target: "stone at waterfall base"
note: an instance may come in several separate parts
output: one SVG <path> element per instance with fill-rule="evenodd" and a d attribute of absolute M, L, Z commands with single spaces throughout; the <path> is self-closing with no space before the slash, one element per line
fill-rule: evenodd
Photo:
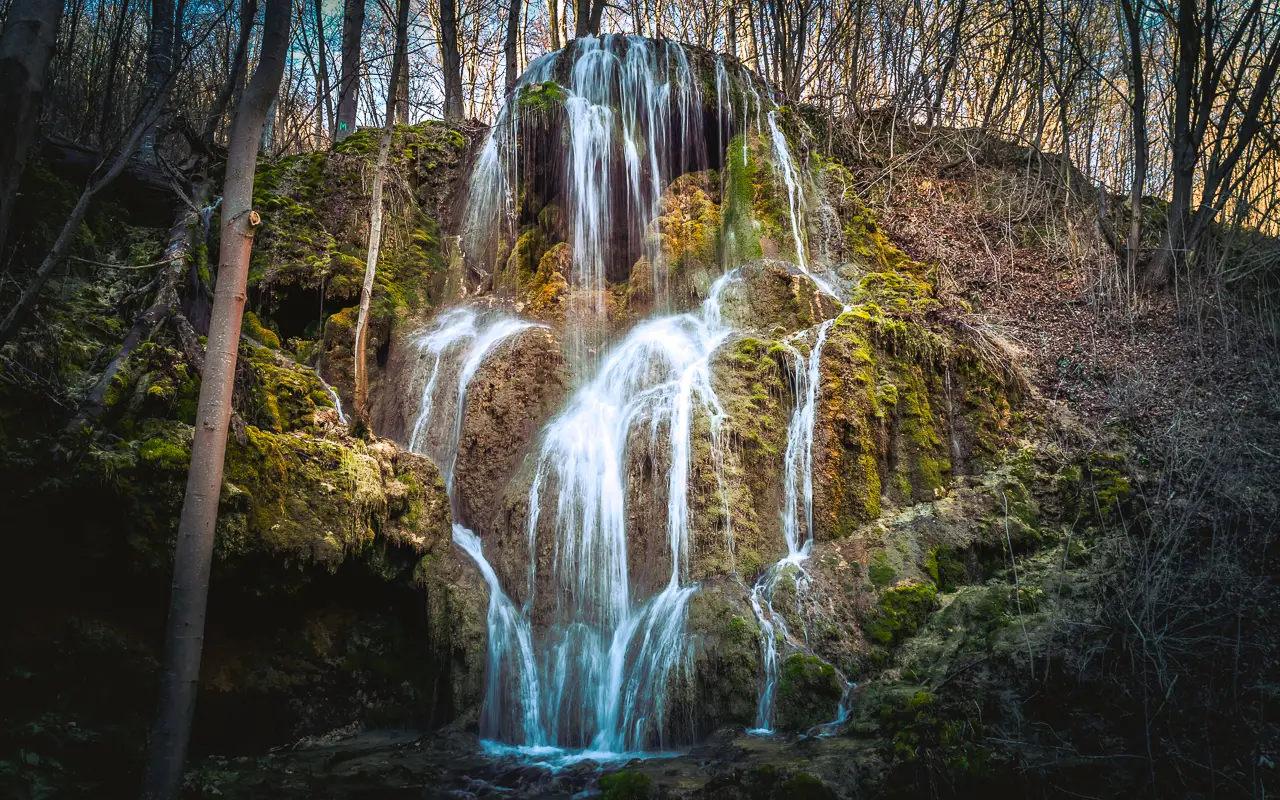
<path fill-rule="evenodd" d="M 321 738 L 318 742 L 256 758 L 206 759 L 186 774 L 186 785 L 200 795 L 233 798 L 271 797 L 277 800 L 300 798 L 455 798 L 486 796 L 565 798 L 582 794 L 612 798 L 689 798 L 705 796 L 755 798 L 837 798 L 849 796 L 863 772 L 876 770 L 875 748 L 861 739 L 748 735 L 742 728 L 725 728 L 685 754 L 669 758 L 635 759 L 628 763 L 603 766 L 588 760 L 558 771 L 510 756 L 491 758 L 481 755 L 476 735 L 452 730 L 424 736 L 411 731 L 377 730 Z"/>

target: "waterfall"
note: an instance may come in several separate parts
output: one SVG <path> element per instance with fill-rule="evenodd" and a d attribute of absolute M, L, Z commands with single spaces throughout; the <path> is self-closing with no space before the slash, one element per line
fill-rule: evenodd
<path fill-rule="evenodd" d="M 710 383 L 710 356 L 730 332 L 720 322 L 719 296 L 724 285 L 735 277 L 732 272 L 719 278 L 701 312 L 654 318 L 637 326 L 610 352 L 596 376 L 574 393 L 565 410 L 544 429 L 536 475 L 529 494 L 531 553 L 547 484 L 556 485 L 552 502 L 556 557 L 551 565 L 557 612 L 541 667 L 545 685 L 546 723 L 553 742 L 605 751 L 641 750 L 662 738 L 665 681 L 684 656 L 684 618 L 694 588 L 687 578 L 689 549 L 688 489 L 692 420 L 699 412 L 709 417 L 713 452 L 724 450 L 720 430 L 725 413 Z M 666 457 L 668 579 L 657 595 L 635 603 L 628 568 L 628 523 L 625 502 L 631 450 L 646 439 L 650 456 Z"/>
<path fill-rule="evenodd" d="M 511 97 L 503 106 L 473 170 L 464 218 L 464 247 L 467 257 L 483 261 L 491 256 L 499 237 L 513 238 L 525 167 L 520 161 L 520 136 L 529 132 L 522 125 L 520 102 L 525 92 L 555 79 L 564 93 L 562 113 L 569 154 L 549 184 L 564 187 L 566 224 L 573 254 L 572 285 L 579 294 L 573 306 L 572 349 L 582 367 L 596 364 L 604 342 L 606 316 L 605 291 L 610 280 L 624 279 L 633 262 L 642 255 L 652 264 L 657 307 L 667 308 L 665 271 L 659 263 L 660 249 L 646 234 L 659 212 L 663 187 L 689 167 L 706 168 L 707 150 L 702 131 L 700 79 L 682 44 L 658 42 L 637 36 L 580 37 L 564 49 L 537 59 L 519 80 Z"/>
<path fill-rule="evenodd" d="M 813 439 L 816 405 L 819 393 L 821 353 L 833 320 L 827 320 L 818 327 L 816 339 L 806 359 L 788 342 L 788 353 L 793 365 L 793 380 L 797 401 L 789 424 L 784 461 L 784 502 L 781 516 L 787 555 L 764 572 L 752 589 L 750 601 L 760 627 L 764 677 L 759 698 L 755 732 L 768 732 L 772 730 L 778 670 L 778 639 L 791 640 L 783 618 L 772 606 L 775 588 L 784 577 L 791 576 L 797 581 L 797 598 L 808 577 L 802 565 L 811 552 L 813 541 L 813 485 L 812 481 Z"/>
<path fill-rule="evenodd" d="M 470 307 L 458 307 L 439 313 L 432 327 L 416 338 L 420 362 L 427 366 L 418 414 L 411 431 L 408 450 L 431 457 L 441 470 L 455 516 L 459 507 L 453 487 L 453 474 L 464 415 L 467 387 L 486 356 L 500 343 L 535 324 L 496 313 L 483 314 Z M 534 664 L 532 628 L 526 615 L 516 608 L 502 588 L 477 535 L 455 519 L 452 529 L 452 540 L 476 562 L 489 591 L 486 691 L 482 720 L 496 728 L 509 718 L 514 728 L 506 733 L 535 746 L 544 744 L 545 737 L 539 712 L 538 682 Z M 441 424 L 439 412 L 442 401 L 455 403 L 454 413 Z M 443 440 L 431 441 L 428 432 L 432 428 L 445 431 Z M 451 380 L 446 370 L 456 366 L 456 376 Z"/>
<path fill-rule="evenodd" d="M 574 389 L 565 405 L 541 430 L 530 456 L 524 539 L 528 560 L 522 604 L 514 603 L 485 552 L 485 540 L 456 517 L 452 541 L 476 563 L 489 591 L 486 692 L 479 730 L 486 749 L 567 761 L 588 757 L 598 761 L 630 757 L 668 745 L 667 681 L 692 665 L 686 625 L 690 600 L 699 589 L 690 572 L 690 477 L 694 448 L 706 435 L 730 564 L 734 556 L 732 510 L 729 504 L 727 414 L 711 383 L 712 354 L 732 333 L 721 317 L 721 293 L 740 276 L 729 262 L 698 310 L 672 314 L 657 223 L 666 186 L 686 172 L 708 169 L 708 138 L 722 157 L 734 134 L 742 132 L 745 161 L 753 112 L 756 142 L 768 138 L 773 168 L 785 189 L 798 266 L 829 296 L 835 291 L 811 273 L 804 241 L 805 184 L 777 120 L 773 95 L 762 101 L 754 77 L 718 58 L 707 83 L 684 46 L 629 36 L 583 37 L 531 64 L 500 111 L 472 171 L 459 239 L 464 258 L 487 274 L 545 202 L 560 204 L 562 228 L 553 235 L 568 242 L 573 258 L 563 332 L 571 348 Z M 795 399 L 784 458 L 782 528 L 788 555 L 762 574 L 748 597 L 762 630 L 763 676 L 756 727 L 771 729 L 781 640 L 802 648 L 773 606 L 774 589 L 788 575 L 807 582 L 803 565 L 813 542 L 813 434 L 821 354 L 832 320 L 819 325 L 806 355 L 793 339 L 784 343 L 794 374 Z M 409 433 L 409 447 L 438 463 L 456 514 L 454 475 L 468 384 L 496 346 L 536 323 L 462 306 L 443 311 L 418 339 L 420 408 Z M 609 342 L 606 291 L 627 277 L 642 257 L 652 265 L 656 315 Z M 640 491 L 665 498 L 665 513 L 643 520 L 629 505 Z M 556 106 L 522 107 L 522 100 L 553 89 Z M 713 86 L 716 132 L 712 136 L 709 119 Z"/>

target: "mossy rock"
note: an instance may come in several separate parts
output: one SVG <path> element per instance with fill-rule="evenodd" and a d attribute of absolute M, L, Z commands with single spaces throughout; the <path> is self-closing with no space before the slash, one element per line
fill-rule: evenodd
<path fill-rule="evenodd" d="M 629 769 L 603 776 L 600 782 L 602 800 L 650 800 L 652 789 L 652 779 L 646 774 Z"/>
<path fill-rule="evenodd" d="M 868 613 L 863 624 L 864 630 L 870 640 L 884 646 L 891 646 L 899 643 L 914 634 L 932 609 L 937 591 L 933 585 L 913 580 L 905 580 L 897 583 L 883 591 L 874 609 Z"/>
<path fill-rule="evenodd" d="M 817 657 L 800 653 L 793 653 L 782 662 L 778 680 L 776 706 L 777 726 L 780 730 L 793 731 L 802 731 L 822 723 L 835 719 L 843 696 L 843 689 L 834 667 Z"/>
<path fill-rule="evenodd" d="M 698 739 L 725 725 L 751 725 L 756 718 L 761 656 L 759 629 L 743 589 L 735 583 L 719 581 L 706 586 L 691 599 L 685 628 L 693 639 L 693 673 L 690 680 L 679 678 L 669 684 L 668 693 L 674 717 L 682 716 L 681 709 L 687 709 L 693 720 L 694 731 L 672 731 Z"/>
<path fill-rule="evenodd" d="M 554 81 L 546 81 L 538 84 L 531 84 L 522 88 L 519 95 L 518 107 L 521 112 L 529 112 L 545 114 L 561 109 L 567 97 L 567 93 L 564 88 Z"/>

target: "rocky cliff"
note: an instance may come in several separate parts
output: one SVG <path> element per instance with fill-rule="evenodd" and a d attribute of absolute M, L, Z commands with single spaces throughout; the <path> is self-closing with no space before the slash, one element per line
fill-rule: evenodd
<path fill-rule="evenodd" d="M 1019 729 L 1022 682 L 1044 668 L 1061 627 L 1084 617 L 1091 543 L 1129 491 L 1118 456 L 1088 451 L 1073 420 L 1048 412 L 1005 343 L 936 291 L 936 266 L 911 259 L 875 220 L 846 165 L 825 149 L 805 113 L 760 101 L 765 87 L 742 67 L 694 52 L 688 130 L 660 133 L 699 144 L 668 163 L 643 230 L 624 219 L 605 233 L 598 310 L 582 283 L 573 194 L 550 159 L 526 158 L 529 180 L 516 207 L 482 244 L 462 216 L 485 132 L 430 124 L 397 130 L 390 186 L 391 221 L 374 297 L 372 431 L 348 432 L 337 406 L 350 397 L 351 342 L 366 227 L 372 133 L 359 132 L 331 151 L 261 163 L 254 197 L 265 221 L 254 250 L 250 301 L 218 529 L 211 618 L 194 754 L 244 756 L 352 726 L 480 729 L 495 657 L 493 585 L 451 537 L 454 523 L 474 529 L 499 585 L 538 642 L 564 623 L 563 522 L 539 505 L 571 479 L 541 461 L 547 427 L 592 377 L 592 364 L 646 321 L 714 305 L 723 334 L 707 357 L 706 384 L 718 405 L 691 406 L 684 504 L 687 550 L 669 547 L 676 443 L 667 420 L 629 429 L 621 462 L 629 604 L 661 596 L 673 573 L 689 597 L 681 609 L 681 653 L 670 673 L 648 677 L 665 685 L 657 719 L 643 720 L 642 744 L 684 749 L 749 728 L 837 736 L 847 750 L 805 772 L 781 752 L 754 756 L 783 772 L 727 770 L 717 779 L 737 796 L 829 796 L 919 789 L 941 772 L 962 786 L 1010 786 L 1018 764 L 987 733 Z M 24 787 L 127 786 L 141 745 L 198 386 L 198 366 L 175 332 L 164 331 L 136 352 L 111 386 L 99 425 L 59 434 L 51 418 L 15 404 L 4 424 L 6 482 L 23 507 L 6 588 L 21 607 L 43 610 L 8 627 L 5 744 L 21 753 Z M 78 274 L 46 305 L 78 346 L 42 356 L 66 384 L 84 383 L 100 365 L 135 285 L 110 288 Z M 549 152 L 572 135 L 563 68 L 528 81 L 512 106 L 524 116 L 512 127 L 526 151 Z M 516 316 L 533 324 L 495 344 L 469 372 L 461 349 L 423 345 L 447 310 L 462 305 L 484 319 Z M 232 791 L 248 770 L 205 760 L 192 780 Z M 208 236 L 194 225 L 191 272 L 208 283 Z M 68 674 L 75 659 L 91 660 L 111 691 Z M 133 259 L 144 264 L 164 237 L 139 229 Z M 253 785 L 284 787 L 286 766 L 268 760 Z M 614 780 L 648 786 L 644 769 Z M 45 459 L 52 440 L 61 442 L 58 468 Z"/>

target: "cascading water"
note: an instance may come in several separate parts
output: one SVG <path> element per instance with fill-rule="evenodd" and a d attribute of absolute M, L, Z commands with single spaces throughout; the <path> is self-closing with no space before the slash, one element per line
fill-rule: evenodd
<path fill-rule="evenodd" d="M 524 207 L 540 192 L 555 194 L 565 214 L 560 232 L 572 253 L 572 298 L 566 305 L 565 332 L 571 343 L 576 387 L 564 409 L 543 428 L 534 451 L 525 533 L 528 558 L 522 604 L 514 603 L 485 554 L 482 538 L 455 518 L 453 541 L 475 561 L 489 590 L 486 696 L 479 726 L 491 752 L 515 745 L 524 754 L 563 758 L 567 748 L 598 761 L 666 745 L 668 680 L 691 663 L 685 617 L 697 586 L 690 578 L 690 472 L 695 439 L 705 424 L 727 551 L 733 560 L 733 530 L 726 475 L 726 412 L 712 386 L 710 364 L 715 351 L 732 333 L 721 320 L 721 292 L 739 276 L 728 262 L 698 312 L 670 314 L 657 226 L 667 185 L 684 172 L 707 168 L 708 139 L 722 155 L 736 133 L 742 133 L 745 162 L 752 114 L 758 139 L 768 138 L 774 170 L 785 187 L 799 266 L 827 295 L 835 292 L 809 272 L 803 238 L 804 176 L 796 166 L 773 110 L 766 109 L 754 80 L 715 60 L 715 104 L 702 100 L 702 77 L 681 45 L 632 37 L 587 37 L 535 61 L 518 83 L 480 152 L 470 183 L 461 239 L 464 255 L 485 272 L 537 209 Z M 483 360 L 497 345 L 535 323 L 464 307 L 443 311 L 419 341 L 422 396 L 408 445 L 438 463 L 457 514 L 453 479 L 468 384 Z M 807 356 L 789 343 L 796 395 L 785 455 L 783 530 L 788 555 L 764 573 L 749 596 L 761 626 L 765 669 L 757 727 L 771 728 L 780 639 L 800 648 L 772 606 L 774 587 L 791 566 L 799 576 L 812 545 L 813 433 L 821 352 L 831 321 L 821 324 Z M 605 340 L 606 289 L 643 257 L 651 263 L 658 316 L 640 322 L 610 347 Z M 664 545 L 647 551 L 649 582 L 635 579 L 631 500 L 640 462 L 653 471 L 654 493 L 665 493 L 665 517 L 654 532 Z M 552 148 L 568 150 L 561 161 L 532 145 L 550 113 L 560 124 Z M 551 81 L 560 100 L 554 112 L 525 110 L 521 97 L 547 90 Z M 706 122 L 714 108 L 716 131 Z"/>
<path fill-rule="evenodd" d="M 816 339 L 806 359 L 788 342 L 788 353 L 793 365 L 793 379 L 797 400 L 788 428 L 787 443 L 784 459 L 784 502 L 782 512 L 782 526 L 788 554 L 763 573 L 751 592 L 751 604 L 761 628 L 762 663 L 765 675 L 760 694 L 756 722 L 756 732 L 772 731 L 778 668 L 778 638 L 788 642 L 791 638 L 783 617 L 773 607 L 774 592 L 780 581 L 790 575 L 800 584 L 808 579 L 802 565 L 811 552 L 813 543 L 813 488 L 812 477 L 814 421 L 819 390 L 821 353 L 833 320 L 829 320 L 818 326 Z"/>
<path fill-rule="evenodd" d="M 650 261 L 659 307 L 666 307 L 665 270 L 660 262 L 661 251 L 646 233 L 659 213 L 663 188 L 686 168 L 706 168 L 707 148 L 703 131 L 701 83 L 684 47 L 675 42 L 659 42 L 636 36 L 581 37 L 562 50 L 537 59 L 521 77 L 509 101 L 503 107 L 476 163 L 465 213 L 463 242 L 469 256 L 484 261 L 501 237 L 512 238 L 521 200 L 520 189 L 525 173 L 539 171 L 520 161 L 520 142 L 531 114 L 522 110 L 521 97 L 553 80 L 564 94 L 562 108 L 569 152 L 561 173 L 549 183 L 563 187 L 565 220 L 573 255 L 573 284 L 579 294 L 574 304 L 574 352 L 582 366 L 594 365 L 604 342 L 605 294 L 611 270 L 626 269 L 641 255 Z M 730 90 L 727 80 L 716 89 Z"/>
<path fill-rule="evenodd" d="M 656 318 L 640 324 L 609 354 L 596 377 L 576 392 L 566 409 L 546 427 L 530 496 L 530 537 L 536 534 L 544 486 L 554 482 L 555 575 L 558 615 L 551 629 L 542 671 L 547 729 L 552 741 L 604 751 L 640 750 L 661 738 L 665 681 L 684 655 L 684 616 L 694 586 L 688 580 L 688 488 L 692 419 L 699 412 L 709 417 L 713 452 L 724 449 L 719 430 L 726 415 L 710 383 L 709 357 L 730 332 L 719 321 L 719 296 L 732 274 L 718 279 L 701 313 Z M 666 483 L 669 578 L 658 594 L 637 605 L 629 579 L 627 523 L 625 502 L 628 458 L 634 432 L 647 430 L 650 449 L 664 453 L 669 460 Z"/>

